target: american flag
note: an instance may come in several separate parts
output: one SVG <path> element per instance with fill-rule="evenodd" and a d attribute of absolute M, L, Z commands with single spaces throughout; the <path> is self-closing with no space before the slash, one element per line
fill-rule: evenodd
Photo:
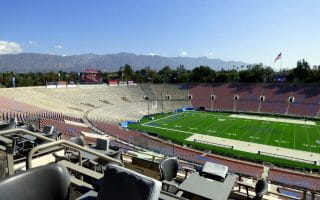
<path fill-rule="evenodd" d="M 281 59 L 282 53 L 279 53 L 277 57 L 275 58 L 274 62 L 275 64 L 277 60 Z"/>

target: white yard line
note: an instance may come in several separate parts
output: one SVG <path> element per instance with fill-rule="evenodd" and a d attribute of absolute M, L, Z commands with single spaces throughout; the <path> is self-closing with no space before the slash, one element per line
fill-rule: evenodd
<path fill-rule="evenodd" d="M 293 128 L 293 132 L 294 144 L 294 149 L 296 145 L 295 142 L 295 124 Z"/>
<path fill-rule="evenodd" d="M 154 128 L 160 129 L 173 131 L 178 132 L 187 133 L 192 134 L 196 134 L 194 132 L 186 131 L 185 131 L 174 129 L 167 128 L 155 126 L 144 124 L 141 125 Z"/>
<path fill-rule="evenodd" d="M 257 116 L 253 115 L 237 114 L 231 114 L 229 117 L 235 118 L 246 119 L 258 120 L 265 121 L 279 122 L 295 124 L 312 125 L 314 126 L 317 125 L 315 122 L 311 121 L 307 121 L 295 119 L 277 118 L 271 117 Z"/>
<path fill-rule="evenodd" d="M 182 113 L 178 113 L 176 114 L 170 115 L 165 117 L 150 121 L 151 122 L 147 122 L 141 125 L 146 125 L 150 123 L 151 123 L 164 119 L 179 115 L 183 114 Z"/>

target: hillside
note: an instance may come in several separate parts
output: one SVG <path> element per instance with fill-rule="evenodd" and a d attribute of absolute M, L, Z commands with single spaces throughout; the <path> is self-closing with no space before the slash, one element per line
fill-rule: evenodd
<path fill-rule="evenodd" d="M 117 71 L 120 66 L 124 66 L 125 64 L 129 64 L 136 70 L 140 69 L 146 66 L 150 66 L 154 69 L 160 69 L 167 65 L 172 67 L 176 67 L 183 64 L 188 70 L 201 65 L 205 65 L 217 70 L 231 68 L 234 66 L 238 66 L 245 65 L 245 63 L 236 61 L 225 61 L 218 59 L 210 59 L 206 57 L 200 57 L 196 58 L 190 57 L 169 57 L 145 55 L 138 55 L 130 53 L 122 53 L 101 55 L 91 54 L 87 54 L 67 56 L 32 53 L 22 53 L 20 54 L 14 54 L 0 55 L 0 70 L 3 72 L 7 71 L 22 72 L 36 72 L 43 71 L 41 72 L 52 71 L 81 71 L 87 68 L 96 69 L 103 71 Z"/>

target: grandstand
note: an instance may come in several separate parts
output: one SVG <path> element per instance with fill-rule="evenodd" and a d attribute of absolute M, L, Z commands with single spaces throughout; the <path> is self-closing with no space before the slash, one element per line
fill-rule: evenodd
<path fill-rule="evenodd" d="M 56 131 L 61 132 L 63 138 L 69 138 L 81 135 L 85 136 L 87 142 L 93 144 L 98 140 L 85 133 L 109 135 L 111 138 L 110 145 L 124 150 L 131 160 L 132 155 L 138 155 L 142 152 L 150 155 L 154 153 L 165 156 L 175 157 L 184 162 L 184 165 L 196 169 L 208 162 L 212 162 L 230 167 L 229 172 L 239 176 L 237 193 L 246 196 L 246 191 L 240 188 L 252 188 L 258 179 L 265 178 L 274 189 L 268 194 L 274 198 L 288 198 L 287 193 L 282 194 L 279 190 L 285 188 L 295 194 L 289 198 L 299 196 L 301 200 L 307 198 L 319 199 L 320 185 L 319 169 L 317 165 L 310 165 L 304 164 L 294 167 L 269 164 L 258 159 L 255 161 L 242 156 L 233 156 L 210 149 L 199 148 L 190 144 L 176 143 L 174 139 L 168 140 L 163 135 L 146 131 L 129 130 L 119 127 L 118 123 L 125 120 L 137 122 L 145 116 L 161 113 L 171 113 L 178 109 L 186 107 L 198 108 L 202 107 L 210 111 L 222 111 L 251 114 L 253 116 L 264 114 L 271 118 L 275 115 L 281 115 L 280 119 L 287 119 L 304 121 L 306 117 L 312 119 L 317 125 L 319 116 L 320 91 L 317 85 L 258 84 L 141 84 L 143 85 L 123 86 L 112 87 L 105 85 L 78 85 L 74 88 L 58 88 L 50 89 L 42 87 L 14 88 L 1 89 L 0 102 L 1 106 L 0 113 L 1 120 L 7 121 L 11 118 L 16 117 L 20 123 L 30 123 L 41 129 L 48 125 L 54 126 Z M 290 102 L 290 97 L 294 97 L 294 101 Z M 151 160 L 157 160 L 154 154 Z"/>

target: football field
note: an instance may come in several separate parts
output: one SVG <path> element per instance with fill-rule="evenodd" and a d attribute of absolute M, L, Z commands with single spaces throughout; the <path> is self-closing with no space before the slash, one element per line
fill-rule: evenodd
<path fill-rule="evenodd" d="M 151 119 L 146 117 L 141 120 L 141 123 L 132 126 L 140 130 L 152 132 L 164 136 L 169 139 L 177 140 L 183 142 L 196 135 L 202 135 L 213 136 L 212 142 L 216 137 L 253 143 L 298 150 L 309 152 L 320 153 L 320 126 L 319 122 L 307 121 L 296 119 L 270 117 L 237 115 L 228 113 L 217 113 L 191 111 L 186 112 L 156 115 L 154 119 Z"/>

